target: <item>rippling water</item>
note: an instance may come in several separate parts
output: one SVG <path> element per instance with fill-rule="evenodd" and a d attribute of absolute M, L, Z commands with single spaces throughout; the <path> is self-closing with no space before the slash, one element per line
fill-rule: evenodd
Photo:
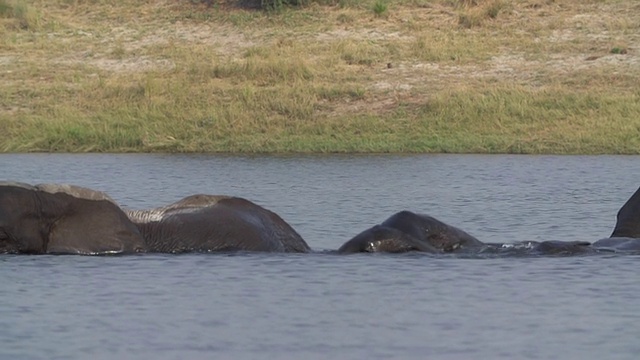
<path fill-rule="evenodd" d="M 603 255 L 576 257 L 504 258 L 466 258 L 414 254 L 341 256 L 317 252 L 309 254 L 162 255 L 110 257 L 0 255 L 0 359 L 252 359 L 261 358 L 360 359 L 364 358 L 505 359 L 637 359 L 640 315 L 635 311 L 640 293 L 637 256 Z M 640 157 L 624 156 L 591 157 L 438 155 L 426 156 L 319 156 L 259 157 L 151 155 L 0 155 L 0 171 L 4 179 L 32 183 L 65 182 L 104 190 L 125 206 L 136 208 L 159 206 L 197 192 L 243 196 L 276 212 L 295 227 L 315 250 L 335 249 L 352 236 L 401 209 L 427 213 L 459 227 L 485 241 L 505 242 L 531 240 L 596 240 L 611 233 L 617 211 L 638 186 Z"/>

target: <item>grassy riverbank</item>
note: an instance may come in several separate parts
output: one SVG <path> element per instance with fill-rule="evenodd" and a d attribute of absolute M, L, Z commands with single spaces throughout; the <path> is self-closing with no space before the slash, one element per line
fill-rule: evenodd
<path fill-rule="evenodd" d="M 336 0 L 310 1 L 300 7 L 266 11 L 238 8 L 229 1 L 213 1 L 211 8 L 190 0 L 124 1 L 104 0 L 0 0 L 0 151 L 201 152 L 424 152 L 495 153 L 640 153 L 640 3 L 635 0 Z"/>

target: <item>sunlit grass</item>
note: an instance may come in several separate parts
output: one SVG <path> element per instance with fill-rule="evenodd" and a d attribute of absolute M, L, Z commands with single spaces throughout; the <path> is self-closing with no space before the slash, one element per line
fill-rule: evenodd
<path fill-rule="evenodd" d="M 7 26 L 23 30 L 38 30 L 42 24 L 42 16 L 36 9 L 25 0 L 0 0 L 0 19 L 5 18 L 3 22 L 5 27 Z"/>
<path fill-rule="evenodd" d="M 634 45 L 640 38 L 640 7 L 633 1 L 566 1 L 560 8 L 553 1 L 531 0 L 506 1 L 502 0 L 306 1 L 294 7 L 281 6 L 275 11 L 237 9 L 220 0 L 215 6 L 186 2 L 44 1 L 0 0 L 0 133 L 0 151 L 85 151 L 108 152 L 135 151 L 205 152 L 445 152 L 468 153 L 640 153 L 640 92 L 637 85 L 640 67 Z"/>

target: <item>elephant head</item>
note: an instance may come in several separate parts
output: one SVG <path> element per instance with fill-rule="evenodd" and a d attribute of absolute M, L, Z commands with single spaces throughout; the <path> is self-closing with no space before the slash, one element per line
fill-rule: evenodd
<path fill-rule="evenodd" d="M 412 236 L 394 228 L 386 227 L 380 225 L 376 225 L 363 231 L 355 236 L 344 244 L 338 249 L 338 253 L 382 252 L 389 253 L 399 253 L 413 251 L 418 251 L 432 253 L 438 253 L 440 251 L 427 242 L 421 241 Z"/>
<path fill-rule="evenodd" d="M 115 202 L 104 193 L 71 185 L 46 184 L 34 186 L 20 183 L 0 182 L 0 253 L 16 253 L 39 254 L 51 253 L 66 254 L 99 254 L 139 252 L 145 249 L 144 241 L 137 228 Z"/>
<path fill-rule="evenodd" d="M 387 227 L 394 228 L 434 247 L 445 252 L 449 252 L 484 246 L 482 242 L 462 230 L 450 225 L 444 223 L 433 217 L 422 214 L 418 214 L 408 211 L 402 211 L 392 215 L 380 225 Z"/>
<path fill-rule="evenodd" d="M 474 237 L 455 227 L 446 224 L 428 215 L 418 214 L 408 211 L 400 211 L 390 217 L 379 225 L 374 226 L 362 232 L 344 244 L 337 252 L 343 253 L 362 252 L 396 252 L 417 251 L 433 253 L 450 252 L 473 248 L 480 248 L 484 244 Z"/>

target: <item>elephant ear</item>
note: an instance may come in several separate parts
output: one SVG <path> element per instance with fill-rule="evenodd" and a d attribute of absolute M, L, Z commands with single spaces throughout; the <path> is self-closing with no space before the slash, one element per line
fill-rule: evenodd
<path fill-rule="evenodd" d="M 144 241 L 137 228 L 129 219 L 120 207 L 108 197 L 92 190 L 65 185 L 65 188 L 40 186 L 41 190 L 47 192 L 56 199 L 50 203 L 54 209 L 60 212 L 51 226 L 46 251 L 47 253 L 70 254 L 115 254 L 137 252 L 145 250 Z"/>
<path fill-rule="evenodd" d="M 640 188 L 638 188 L 628 201 L 622 206 L 617 215 L 617 222 L 611 237 L 621 237 L 640 238 Z"/>

